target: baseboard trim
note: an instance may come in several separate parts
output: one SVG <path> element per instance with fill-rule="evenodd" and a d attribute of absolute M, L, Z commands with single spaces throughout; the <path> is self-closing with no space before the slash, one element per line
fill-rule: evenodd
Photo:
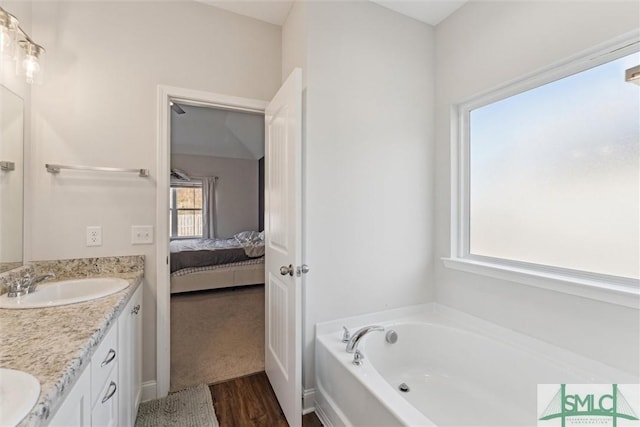
<path fill-rule="evenodd" d="M 147 381 L 142 384 L 142 394 L 141 401 L 144 402 L 156 399 L 157 397 L 157 383 L 154 379 L 153 381 Z"/>
<path fill-rule="evenodd" d="M 322 408 L 322 407 L 318 406 L 315 410 L 316 415 L 324 427 L 333 427 L 333 425 L 329 418 L 325 412 Z"/>
<path fill-rule="evenodd" d="M 325 427 L 332 427 L 336 425 L 352 427 L 354 425 L 350 423 L 348 418 L 336 403 L 326 392 L 320 383 L 316 380 L 316 406 L 315 411 L 317 416 Z"/>
<path fill-rule="evenodd" d="M 309 389 L 305 389 L 303 392 L 302 415 L 306 415 L 314 411 L 316 406 L 315 401 L 315 394 L 316 392 L 314 387 Z"/>

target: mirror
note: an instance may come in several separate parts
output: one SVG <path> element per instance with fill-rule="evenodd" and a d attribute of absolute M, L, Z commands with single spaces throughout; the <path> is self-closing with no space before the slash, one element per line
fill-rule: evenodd
<path fill-rule="evenodd" d="M 23 196 L 24 192 L 23 143 L 23 136 L 24 122 L 23 111 L 24 107 L 23 99 L 0 84 L 0 273 L 13 269 L 22 265 L 23 257 Z"/>

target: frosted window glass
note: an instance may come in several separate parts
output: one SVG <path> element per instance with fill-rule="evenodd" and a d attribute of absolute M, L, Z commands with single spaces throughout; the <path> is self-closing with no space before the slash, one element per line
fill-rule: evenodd
<path fill-rule="evenodd" d="M 640 187 L 639 156 L 640 134 L 640 86 L 625 81 L 625 70 L 640 64 L 640 54 L 636 53 L 471 111 L 469 119 L 470 131 L 470 199 L 469 250 L 471 254 L 632 278 L 638 278 L 640 269 Z"/>

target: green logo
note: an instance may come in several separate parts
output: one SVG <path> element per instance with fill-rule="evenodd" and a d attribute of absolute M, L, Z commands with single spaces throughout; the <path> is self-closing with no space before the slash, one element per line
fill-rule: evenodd
<path fill-rule="evenodd" d="M 541 421 L 545 421 L 553 419 L 560 419 L 562 427 L 565 427 L 567 418 L 578 417 L 582 419 L 575 419 L 576 423 L 583 424 L 593 424 L 586 420 L 595 417 L 607 417 L 611 420 L 602 419 L 602 421 L 611 421 L 613 427 L 617 427 L 618 419 L 632 420 L 639 420 L 631 406 L 620 391 L 617 384 L 611 384 L 611 393 L 607 392 L 603 393 L 586 392 L 578 393 L 567 393 L 566 384 L 561 384 L 559 389 L 538 419 Z"/>

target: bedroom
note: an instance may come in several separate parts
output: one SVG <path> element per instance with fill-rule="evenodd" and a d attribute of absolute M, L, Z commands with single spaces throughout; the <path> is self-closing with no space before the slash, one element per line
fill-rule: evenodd
<path fill-rule="evenodd" d="M 171 391 L 178 391 L 204 382 L 212 384 L 261 371 L 264 367 L 264 120 L 263 114 L 171 102 L 171 172 L 169 205 L 171 313 Z"/>

